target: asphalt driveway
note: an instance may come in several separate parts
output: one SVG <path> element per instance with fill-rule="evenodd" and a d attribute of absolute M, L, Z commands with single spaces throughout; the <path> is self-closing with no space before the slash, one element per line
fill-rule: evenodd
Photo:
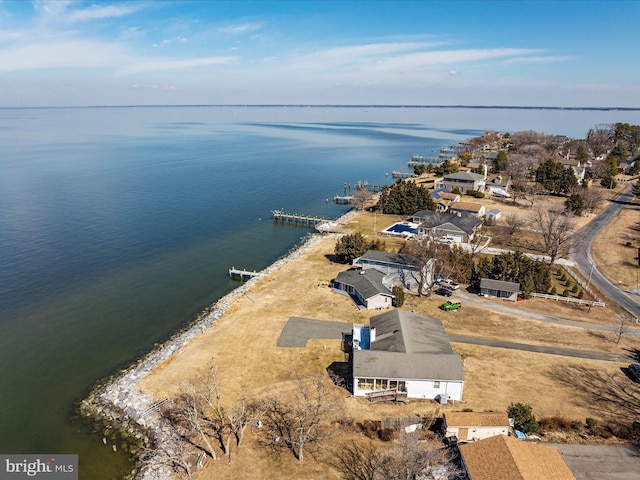
<path fill-rule="evenodd" d="M 554 444 L 573 473 L 577 480 L 638 480 L 640 476 L 640 453 L 631 447 L 614 445 L 588 445 L 566 444 Z"/>

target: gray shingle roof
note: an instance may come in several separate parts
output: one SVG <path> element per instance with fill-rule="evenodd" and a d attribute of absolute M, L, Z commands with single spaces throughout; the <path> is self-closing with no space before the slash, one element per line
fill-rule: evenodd
<path fill-rule="evenodd" d="M 461 359 L 459 355 L 451 354 L 411 354 L 371 350 L 355 350 L 353 353 L 354 375 L 359 378 L 413 379 L 418 380 L 464 381 L 464 377 Z"/>
<path fill-rule="evenodd" d="M 445 181 L 451 180 L 455 181 L 456 180 L 479 181 L 485 179 L 484 175 L 474 173 L 470 172 L 461 172 L 457 172 L 443 176 Z"/>
<path fill-rule="evenodd" d="M 380 294 L 393 297 L 392 293 L 382 282 L 385 274 L 374 268 L 364 270 L 356 269 L 341 272 L 337 275 L 335 280 L 340 283 L 353 286 L 364 299 L 368 299 Z"/>
<path fill-rule="evenodd" d="M 393 309 L 370 318 L 370 328 L 375 330 L 376 340 L 371 343 L 371 350 L 395 352 L 413 354 L 453 354 L 449 339 L 440 320 L 400 309 Z"/>
<path fill-rule="evenodd" d="M 419 259 L 414 256 L 405 254 L 393 253 L 375 250 L 369 250 L 355 261 L 360 259 L 369 260 L 384 263 L 404 265 L 411 266 L 415 266 L 419 264 Z"/>
<path fill-rule="evenodd" d="M 480 284 L 480 288 L 482 288 L 507 292 L 511 292 L 511 293 L 520 291 L 520 284 L 518 283 L 490 279 L 486 278 L 482 278 Z"/>

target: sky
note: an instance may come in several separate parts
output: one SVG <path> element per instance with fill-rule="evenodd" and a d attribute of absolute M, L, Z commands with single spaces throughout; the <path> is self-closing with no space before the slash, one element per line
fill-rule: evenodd
<path fill-rule="evenodd" d="M 640 107 L 640 66 L 637 43 L 640 0 L 612 1 L 555 0 L 395 0 L 289 1 L 158 0 L 150 1 L 0 0 L 0 107 L 127 105 L 189 105 L 215 104 L 486 105 L 575 107 Z"/>

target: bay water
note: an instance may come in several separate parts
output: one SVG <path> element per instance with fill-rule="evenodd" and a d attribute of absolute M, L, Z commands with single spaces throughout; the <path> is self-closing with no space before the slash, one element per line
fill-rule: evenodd
<path fill-rule="evenodd" d="M 580 111 L 440 108 L 203 106 L 199 107 L 147 107 L 0 109 L 0 413 L 0 453 L 79 453 L 81 480 L 121 479 L 132 467 L 126 455 L 102 443 L 102 435 L 76 417 L 76 405 L 97 381 L 118 371 L 189 322 L 203 309 L 240 284 L 228 278 L 229 267 L 261 270 L 299 243 L 312 229 L 272 223 L 271 209 L 335 219 L 349 207 L 332 203 L 335 194 L 351 193 L 356 181 L 390 185 L 392 170 L 408 171 L 407 162 L 413 153 L 436 157 L 439 149 L 491 129 L 503 131 L 533 130 L 582 138 L 594 125 L 619 121 L 639 124 L 638 111 Z"/>

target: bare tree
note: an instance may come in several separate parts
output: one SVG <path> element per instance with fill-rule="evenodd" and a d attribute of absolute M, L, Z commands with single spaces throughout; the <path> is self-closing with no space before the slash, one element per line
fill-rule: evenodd
<path fill-rule="evenodd" d="M 616 334 L 616 344 L 619 344 L 622 338 L 629 330 L 629 317 L 625 314 L 617 314 L 616 316 L 619 320 L 619 326 L 618 330 Z"/>
<path fill-rule="evenodd" d="M 351 203 L 354 207 L 356 209 L 361 211 L 365 209 L 373 199 L 373 193 L 368 190 L 364 189 L 356 189 L 353 196 Z"/>
<path fill-rule="evenodd" d="M 380 462 L 380 452 L 381 448 L 370 441 L 363 440 L 358 442 L 345 442 L 338 445 L 334 449 L 330 458 L 330 464 L 334 468 L 341 474 L 344 480 L 376 480 L 379 478 Z"/>
<path fill-rule="evenodd" d="M 602 191 L 592 187 L 587 188 L 583 188 L 579 189 L 578 193 L 582 198 L 584 202 L 584 211 L 592 213 L 597 209 L 604 199 L 604 195 Z"/>
<path fill-rule="evenodd" d="M 417 436 L 412 434 L 401 434 L 399 439 L 391 449 L 384 454 L 380 460 L 380 480 L 411 480 L 419 478 L 431 478 L 437 473 L 439 479 L 446 480 L 452 480 L 458 478 L 460 471 L 453 463 L 451 453 L 440 445 L 436 440 L 419 442 Z"/>
<path fill-rule="evenodd" d="M 175 400 L 173 406 L 165 410 L 164 415 L 183 438 L 207 452 L 212 459 L 218 459 L 218 454 L 214 443 L 218 445 L 223 454 L 230 460 L 232 438 L 235 438 L 236 449 L 241 445 L 246 427 L 257 419 L 260 412 L 255 403 L 248 402 L 244 396 L 229 408 L 222 403 L 222 396 L 219 388 L 217 368 L 211 359 L 204 371 L 189 382 L 186 386 L 182 386 L 180 393 Z"/>
<path fill-rule="evenodd" d="M 532 223 L 540 236 L 541 241 L 538 246 L 539 251 L 550 258 L 549 264 L 553 265 L 557 257 L 567 252 L 570 245 L 572 236 L 574 231 L 574 221 L 572 216 L 563 210 L 549 206 L 539 205 L 533 209 Z"/>
<path fill-rule="evenodd" d="M 532 173 L 535 169 L 537 167 L 538 161 L 535 156 L 523 154 L 509 154 L 508 158 L 509 166 L 508 164 L 507 172 L 511 178 L 511 192 L 513 203 L 516 203 L 519 198 L 523 198 L 526 194 Z"/>
<path fill-rule="evenodd" d="M 611 125 L 601 125 L 592 129 L 591 128 L 587 134 L 586 142 L 596 159 L 609 151 L 613 147 L 612 136 L 612 129 Z"/>
<path fill-rule="evenodd" d="M 411 480 L 421 478 L 437 478 L 443 480 L 452 480 L 459 478 L 460 470 L 454 463 L 452 454 L 447 450 L 436 440 L 420 441 L 417 435 L 402 433 L 392 446 L 377 445 L 372 441 L 346 442 L 337 446 L 333 452 L 331 464 L 342 476 L 343 480 Z"/>
<path fill-rule="evenodd" d="M 505 234 L 505 243 L 510 244 L 515 236 L 520 232 L 524 225 L 523 219 L 519 216 L 515 214 L 506 215 L 503 223 L 504 227 Z"/>
<path fill-rule="evenodd" d="M 189 479 L 198 467 L 198 452 L 188 448 L 188 444 L 177 437 L 173 437 L 171 441 L 164 440 L 164 441 L 145 446 L 140 449 L 138 456 L 141 472 L 148 472 L 154 475 L 155 478 L 173 478 L 175 474 L 183 478 Z"/>
<path fill-rule="evenodd" d="M 310 378 L 294 380 L 296 389 L 289 395 L 282 394 L 279 398 L 272 395 L 261 402 L 263 414 L 263 426 L 262 430 L 268 445 L 277 448 L 286 448 L 296 457 L 299 462 L 303 462 L 305 452 L 314 455 L 322 442 L 331 435 L 327 423 L 334 407 L 332 388 L 325 379 L 318 375 Z"/>

